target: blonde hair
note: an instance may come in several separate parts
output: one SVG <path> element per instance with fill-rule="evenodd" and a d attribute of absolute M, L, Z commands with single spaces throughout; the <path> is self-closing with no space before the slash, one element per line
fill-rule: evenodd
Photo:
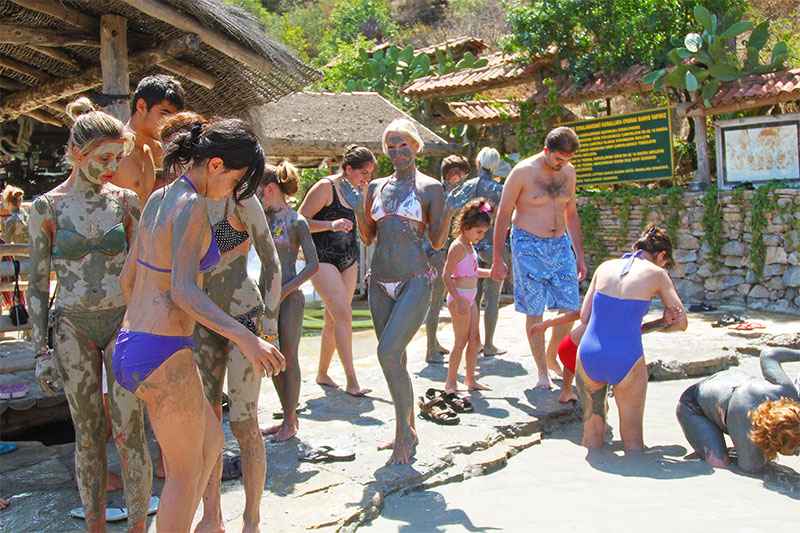
<path fill-rule="evenodd" d="M 479 171 L 485 169 L 494 175 L 501 163 L 501 158 L 500 154 L 496 149 L 489 147 L 483 147 L 479 152 L 476 158 L 476 165 Z"/>
<path fill-rule="evenodd" d="M 7 185 L 2 192 L 2 198 L 4 203 L 10 204 L 18 208 L 21 204 L 23 198 L 24 192 L 22 189 L 16 187 L 11 185 Z"/>
<path fill-rule="evenodd" d="M 409 120 L 404 118 L 400 118 L 394 120 L 388 125 L 384 131 L 382 139 L 382 146 L 384 153 L 388 153 L 387 144 L 387 139 L 390 134 L 400 134 L 409 138 L 417 145 L 417 153 L 421 153 L 424 147 L 424 143 L 415 124 Z"/>
<path fill-rule="evenodd" d="M 69 164 L 74 165 L 75 161 L 72 150 L 85 154 L 93 148 L 92 144 L 98 141 L 109 140 L 117 140 L 121 139 L 125 141 L 126 155 L 133 146 L 133 138 L 131 134 L 125 131 L 123 123 L 114 117 L 102 111 L 97 110 L 92 102 L 86 97 L 82 97 L 67 105 L 66 112 L 67 116 L 73 121 L 67 145 L 66 158 Z"/>
<path fill-rule="evenodd" d="M 800 446 L 800 403 L 787 398 L 782 398 L 774 401 L 769 400 L 764 402 L 748 413 L 751 421 L 752 429 L 749 435 L 754 444 L 763 452 L 767 460 L 774 460 L 779 452 L 784 455 L 792 455 Z"/>
<path fill-rule="evenodd" d="M 287 161 L 284 160 L 276 167 L 272 165 L 265 165 L 263 183 L 262 181 L 261 192 L 263 195 L 263 188 L 272 183 L 277 184 L 282 193 L 287 196 L 293 196 L 299 189 L 299 173 L 296 167 Z"/>

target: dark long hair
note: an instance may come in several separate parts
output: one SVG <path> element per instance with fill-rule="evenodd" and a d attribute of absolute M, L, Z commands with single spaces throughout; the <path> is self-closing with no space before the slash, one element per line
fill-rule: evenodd
<path fill-rule="evenodd" d="M 238 119 L 227 119 L 213 118 L 205 123 L 195 123 L 190 129 L 178 131 L 169 141 L 164 148 L 164 170 L 167 175 L 174 175 L 188 165 L 199 165 L 212 158 L 217 157 L 221 158 L 226 168 L 230 170 L 246 169 L 245 173 L 234 188 L 234 199 L 237 203 L 255 194 L 263 178 L 265 157 L 261 146 L 248 124 Z"/>

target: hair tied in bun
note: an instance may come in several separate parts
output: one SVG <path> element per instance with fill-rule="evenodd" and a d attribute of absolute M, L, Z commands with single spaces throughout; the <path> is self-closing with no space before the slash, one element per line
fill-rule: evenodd
<path fill-rule="evenodd" d="M 200 136 L 202 132 L 203 126 L 202 124 L 198 122 L 192 126 L 191 131 L 191 140 L 192 144 L 197 144 Z"/>

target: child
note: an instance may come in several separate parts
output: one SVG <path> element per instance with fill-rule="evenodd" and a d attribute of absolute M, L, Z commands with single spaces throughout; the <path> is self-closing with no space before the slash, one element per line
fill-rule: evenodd
<path fill-rule="evenodd" d="M 454 240 L 449 249 L 443 271 L 443 279 L 448 292 L 447 304 L 451 314 L 455 340 L 449 361 L 445 391 L 452 394 L 458 390 L 457 379 L 462 353 L 466 346 L 466 363 L 465 384 L 468 390 L 490 390 L 476 381 L 475 375 L 477 356 L 480 349 L 479 326 L 479 311 L 475 301 L 477 290 L 478 278 L 488 278 L 491 270 L 478 268 L 478 259 L 473 244 L 481 241 L 491 226 L 491 205 L 484 198 L 478 198 L 469 202 L 458 216 L 454 226 Z"/>

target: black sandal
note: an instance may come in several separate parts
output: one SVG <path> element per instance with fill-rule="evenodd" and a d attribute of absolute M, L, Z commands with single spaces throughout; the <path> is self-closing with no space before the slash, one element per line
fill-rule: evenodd
<path fill-rule="evenodd" d="M 448 407 L 447 403 L 441 398 L 436 398 L 432 400 L 426 400 L 420 396 L 419 401 L 420 416 L 425 419 L 441 425 L 456 425 L 460 423 L 460 419 L 454 411 Z"/>
<path fill-rule="evenodd" d="M 459 396 L 455 393 L 446 393 L 444 396 L 444 400 L 448 406 L 458 413 L 470 413 L 474 412 L 474 408 L 469 398 Z"/>

